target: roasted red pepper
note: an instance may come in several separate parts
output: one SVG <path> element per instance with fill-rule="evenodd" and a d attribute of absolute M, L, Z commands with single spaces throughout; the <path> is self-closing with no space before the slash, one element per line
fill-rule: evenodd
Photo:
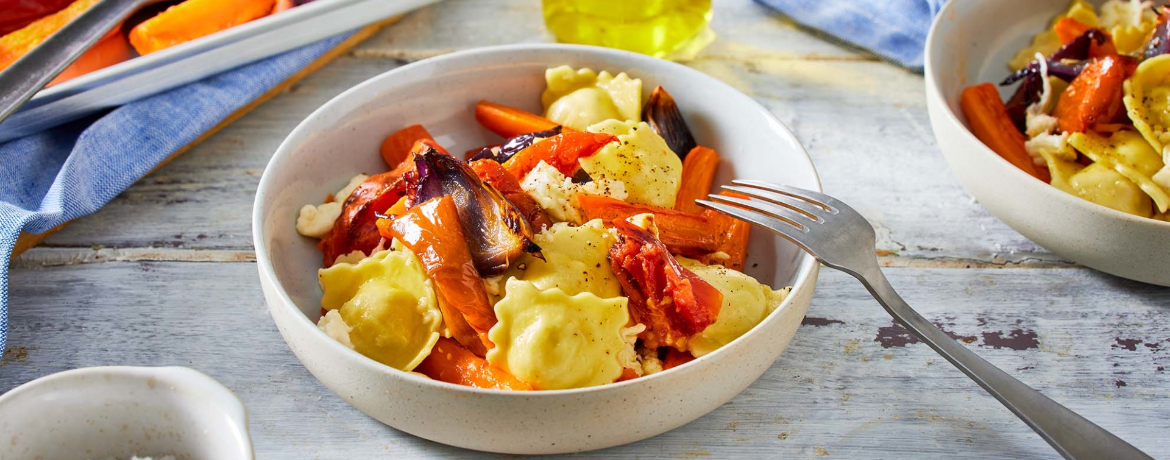
<path fill-rule="evenodd" d="M 489 300 L 481 278 L 474 264 L 454 200 L 449 196 L 440 196 L 416 205 L 403 215 L 392 219 L 382 219 L 377 222 L 378 234 L 389 239 L 396 238 L 414 252 L 425 268 L 433 283 L 447 327 L 462 345 L 478 355 L 483 356 L 489 343 L 486 334 L 497 321 L 492 304 Z"/>
<path fill-rule="evenodd" d="M 636 323 L 646 324 L 647 328 L 639 337 L 647 347 L 671 346 L 680 349 L 686 349 L 686 342 L 689 337 L 702 331 L 714 322 L 718 316 L 722 302 L 722 293 L 694 273 L 682 267 L 671 255 L 664 244 L 649 231 L 623 220 L 614 221 L 618 239 L 609 252 L 611 267 L 629 300 L 629 307 L 632 319 Z"/>
<path fill-rule="evenodd" d="M 406 183 L 402 179 L 403 170 L 401 169 L 371 176 L 355 189 L 343 204 L 342 214 L 335 222 L 330 232 L 321 239 L 318 245 L 324 256 L 323 264 L 327 267 L 332 265 L 338 256 L 350 253 L 355 250 L 360 250 L 368 254 L 377 247 L 381 239 L 376 226 L 377 214 L 384 213 L 406 193 Z"/>
<path fill-rule="evenodd" d="M 40 18 L 61 10 L 70 4 L 73 0 L 0 0 L 0 36 L 22 28 Z"/>
<path fill-rule="evenodd" d="M 616 136 L 605 134 L 582 132 L 563 132 L 558 135 L 535 143 L 521 151 L 502 165 L 519 180 L 523 180 L 524 176 L 542 161 L 554 167 L 567 177 L 573 176 L 579 167 L 579 159 L 594 155 L 604 146 L 618 140 Z"/>
<path fill-rule="evenodd" d="M 659 238 L 672 253 L 695 258 L 703 257 L 720 250 L 721 238 L 725 227 L 729 222 L 711 220 L 703 215 L 646 205 L 629 203 L 609 197 L 589 195 L 578 195 L 578 204 L 583 220 L 601 219 L 608 225 L 616 221 L 621 221 L 635 215 L 647 213 L 653 214 L 659 230 Z"/>
<path fill-rule="evenodd" d="M 494 160 L 487 159 L 472 161 L 469 165 L 484 182 L 493 187 L 520 210 L 529 223 L 532 229 L 538 231 L 543 228 L 551 226 L 552 222 L 545 212 L 534 199 L 523 190 L 515 177 Z"/>

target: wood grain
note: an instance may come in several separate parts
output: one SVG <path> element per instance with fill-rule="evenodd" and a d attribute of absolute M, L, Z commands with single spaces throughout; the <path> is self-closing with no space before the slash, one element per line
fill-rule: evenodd
<path fill-rule="evenodd" d="M 402 434 L 358 412 L 318 383 L 288 350 L 267 313 L 253 263 L 109 262 L 100 264 L 13 270 L 8 358 L 0 366 L 0 393 L 30 379 L 70 368 L 97 365 L 185 365 L 206 372 L 237 392 L 249 407 L 257 454 L 260 459 L 462 458 L 471 454 Z M 854 279 L 825 269 L 808 316 L 789 349 L 761 379 L 724 407 L 684 427 L 640 443 L 582 455 L 587 458 L 819 458 L 822 451 L 832 458 L 1051 458 L 1054 453 L 1021 422 L 923 344 L 908 343 L 889 318 Z M 1170 315 L 1170 290 L 1120 280 L 1083 269 L 893 269 L 887 269 L 893 285 L 925 316 L 966 341 L 980 355 L 1160 459 L 1170 456 L 1170 439 L 1164 435 L 1170 415 L 1165 396 L 1170 347 L 1166 316 Z"/>
<path fill-rule="evenodd" d="M 77 222 L 12 262 L 10 347 L 0 365 L 0 393 L 38 376 L 71 368 L 106 364 L 187 365 L 208 373 L 238 392 L 249 406 L 258 459 L 446 458 L 493 457 L 439 445 L 395 431 L 361 414 L 324 388 L 290 353 L 268 316 L 258 285 L 251 242 L 251 204 L 260 173 L 282 139 L 309 113 L 340 92 L 375 75 L 422 58 L 476 46 L 548 41 L 535 0 L 448 0 L 409 15 L 290 88 L 127 190 L 102 210 Z M 1157 457 L 1170 458 L 1170 407 L 1165 396 L 1170 390 L 1170 289 L 1133 283 L 1076 266 L 1040 248 L 995 219 L 959 187 L 942 158 L 928 126 L 921 77 L 803 30 L 752 2 L 716 2 L 713 28 L 720 38 L 689 64 L 754 96 L 794 130 L 812 156 L 828 192 L 852 204 L 878 226 L 881 259 L 892 282 L 910 304 L 992 362 Z M 578 456 L 589 458 L 1055 458 L 1046 444 L 968 379 L 897 326 L 853 279 L 824 269 L 810 313 L 789 349 L 764 377 L 727 405 L 682 428 L 639 443 Z"/>

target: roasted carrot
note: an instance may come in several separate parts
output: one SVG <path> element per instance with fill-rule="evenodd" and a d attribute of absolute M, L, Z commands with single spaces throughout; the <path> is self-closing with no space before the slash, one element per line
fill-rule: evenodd
<path fill-rule="evenodd" d="M 680 188 L 676 196 L 675 209 L 686 212 L 697 213 L 701 212 L 702 208 L 695 204 L 695 200 L 705 198 L 710 190 L 721 159 L 714 150 L 703 146 L 696 146 L 684 157 Z"/>
<path fill-rule="evenodd" d="M 0 70 L 4 69 L 36 47 L 67 24 L 86 11 L 100 0 L 77 0 L 66 8 L 32 22 L 20 29 L 0 37 Z"/>
<path fill-rule="evenodd" d="M 442 148 L 422 125 L 416 124 L 404 128 L 391 134 L 385 139 L 380 148 L 381 156 L 389 167 L 395 167 L 408 157 L 415 145 L 416 141 L 429 141 L 429 145 L 435 148 L 435 150 L 446 154 L 446 150 Z"/>
<path fill-rule="evenodd" d="M 475 118 L 483 126 L 489 130 L 505 138 L 509 138 L 521 135 L 555 128 L 557 124 L 541 116 L 516 108 L 494 103 L 486 100 L 481 100 L 475 106 Z"/>
<path fill-rule="evenodd" d="M 137 51 L 143 55 L 155 52 L 243 24 L 267 15 L 273 11 L 275 0 L 186 0 L 143 22 L 133 28 L 129 35 L 130 42 Z"/>
<path fill-rule="evenodd" d="M 596 154 L 601 148 L 610 143 L 619 141 L 617 137 L 609 134 L 582 132 L 565 132 L 535 143 L 517 153 L 503 164 L 504 168 L 519 180 L 523 179 L 527 173 L 537 166 L 542 161 L 554 167 L 566 176 L 573 176 L 579 167 L 579 160 Z"/>
<path fill-rule="evenodd" d="M 703 215 L 646 205 L 634 204 L 608 197 L 588 195 L 578 195 L 578 204 L 583 220 L 601 219 L 608 225 L 618 220 L 645 213 L 653 214 L 660 233 L 659 238 L 672 253 L 689 257 L 705 257 L 714 252 L 719 251 L 723 229 L 718 227 L 719 222 L 713 222 Z"/>
<path fill-rule="evenodd" d="M 1058 20 L 1054 26 L 1054 30 L 1059 40 L 1063 44 L 1067 44 L 1086 32 L 1093 28 L 1070 17 L 1065 17 Z M 1117 54 L 1116 49 L 1111 37 L 1105 31 L 1098 29 L 1099 33 L 1106 37 L 1104 43 L 1098 43 L 1094 40 L 1090 44 L 1089 56 L 1093 57 L 1102 57 L 1108 55 Z"/>
<path fill-rule="evenodd" d="M 431 352 L 414 370 L 436 380 L 461 385 L 487 389 L 526 391 L 535 389 L 531 385 L 520 380 L 506 371 L 490 365 L 484 358 L 477 356 L 452 339 L 440 338 Z"/>
<path fill-rule="evenodd" d="M 416 254 L 435 286 L 440 307 L 447 306 L 449 311 L 443 311 L 448 327 L 459 342 L 477 354 L 484 353 L 491 343 L 486 340 L 486 334 L 497 321 L 492 305 L 489 300 L 481 278 L 473 262 L 472 257 L 454 200 L 449 196 L 441 196 L 413 206 L 404 214 L 393 219 L 380 219 L 377 223 L 378 233 L 385 238 L 396 238 Z M 457 315 L 463 317 L 473 330 L 456 331 L 453 327 Z"/>
<path fill-rule="evenodd" d="M 984 83 L 965 88 L 960 97 L 960 106 L 968 121 L 972 133 L 993 151 L 1012 164 L 1031 175 L 1048 183 L 1047 174 L 1042 175 L 1024 148 L 1025 138 L 1012 121 L 994 85 L 990 83 Z"/>
<path fill-rule="evenodd" d="M 1084 132 L 1098 123 L 1110 123 L 1123 111 L 1123 84 L 1132 72 L 1132 65 L 1128 59 L 1118 56 L 1108 56 L 1089 63 L 1081 73 L 1069 85 L 1059 98 L 1052 114 L 1058 119 L 1058 128 L 1065 132 Z"/>
<path fill-rule="evenodd" d="M 704 209 L 702 215 L 708 218 L 715 226 L 723 231 L 718 248 L 718 252 L 722 252 L 727 256 L 725 259 L 711 258 L 707 261 L 717 263 L 733 270 L 743 271 L 747 248 L 750 241 L 751 224 L 745 221 L 728 216 L 710 209 Z M 732 196 L 740 198 L 750 198 L 745 195 L 733 192 L 723 191 L 719 195 Z"/>
<path fill-rule="evenodd" d="M 680 351 L 672 347 L 668 347 L 665 358 L 663 360 L 663 370 L 670 369 L 694 360 L 695 358 L 691 353 Z"/>
<path fill-rule="evenodd" d="M 46 86 L 52 86 L 76 77 L 120 63 L 134 57 L 134 52 L 131 48 L 125 35 L 121 34 L 119 30 L 115 29 L 104 38 L 83 54 Z"/>
<path fill-rule="evenodd" d="M 68 6 L 73 0 L 39 0 L 35 1 L 21 0 L 0 0 L 0 37 L 23 28 L 36 20 L 54 13 Z"/>

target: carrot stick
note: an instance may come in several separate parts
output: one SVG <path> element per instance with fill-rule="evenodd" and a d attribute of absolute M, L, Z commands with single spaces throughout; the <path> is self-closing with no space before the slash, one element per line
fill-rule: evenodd
<path fill-rule="evenodd" d="M 485 359 L 477 356 L 452 339 L 440 338 L 431 352 L 414 370 L 436 380 L 461 385 L 487 389 L 526 391 L 534 389 L 531 385 L 520 380 L 506 371 L 490 365 Z"/>
<path fill-rule="evenodd" d="M 1031 175 L 1037 178 L 1048 182 L 1041 174 L 1024 148 L 1025 137 L 1014 125 L 994 85 L 990 83 L 984 83 L 965 88 L 960 97 L 960 106 L 969 123 L 972 133 L 993 151 L 1012 164 Z"/>
<path fill-rule="evenodd" d="M 380 148 L 381 156 L 389 167 L 394 168 L 408 157 L 415 145 L 416 141 L 429 141 L 431 146 L 441 153 L 446 153 L 445 149 L 438 145 L 428 131 L 422 125 L 417 124 L 406 127 L 389 135 L 384 141 Z"/>
<path fill-rule="evenodd" d="M 683 169 L 680 188 L 676 196 L 675 210 L 696 213 L 702 212 L 702 208 L 695 204 L 695 200 L 705 198 L 711 189 L 715 174 L 719 166 L 720 158 L 714 150 L 703 146 L 696 146 L 687 155 L 683 161 Z"/>
<path fill-rule="evenodd" d="M 132 29 L 129 35 L 130 42 L 139 53 L 144 55 L 158 51 L 227 29 L 267 15 L 274 10 L 275 0 L 186 0 L 143 22 Z"/>
<path fill-rule="evenodd" d="M 1058 119 L 1058 128 L 1065 132 L 1082 132 L 1089 129 L 1098 123 L 1110 123 L 1123 111 L 1123 84 L 1132 72 L 1130 62 L 1125 58 L 1117 56 L 1108 56 L 1089 63 L 1061 95 L 1053 111 L 1053 115 Z"/>
<path fill-rule="evenodd" d="M 99 0 L 78 0 L 61 10 L 32 22 L 20 29 L 0 37 L 0 70 L 4 69 L 36 47 L 49 37 L 94 5 Z"/>
<path fill-rule="evenodd" d="M 722 236 L 722 228 L 703 215 L 646 205 L 634 204 L 608 197 L 588 195 L 578 195 L 578 204 L 583 220 L 601 219 L 609 226 L 614 221 L 645 213 L 653 214 L 660 233 L 659 238 L 673 254 L 701 258 L 719 250 Z"/>
<path fill-rule="evenodd" d="M 557 127 L 556 123 L 538 115 L 516 108 L 481 100 L 475 106 L 475 118 L 483 126 L 489 130 L 505 138 L 509 138 L 530 133 L 548 130 Z"/>
<path fill-rule="evenodd" d="M 720 264 L 728 268 L 742 272 L 750 239 L 751 224 L 745 221 L 728 216 L 710 209 L 704 209 L 702 215 L 708 218 L 714 226 L 723 230 L 722 237 L 717 251 L 727 255 L 727 259 L 708 258 L 707 262 Z M 735 192 L 721 191 L 720 195 L 736 197 L 746 199 L 750 197 Z"/>
<path fill-rule="evenodd" d="M 104 38 L 83 54 L 46 86 L 52 86 L 76 77 L 134 58 L 134 53 L 129 44 L 126 37 L 116 28 Z"/>

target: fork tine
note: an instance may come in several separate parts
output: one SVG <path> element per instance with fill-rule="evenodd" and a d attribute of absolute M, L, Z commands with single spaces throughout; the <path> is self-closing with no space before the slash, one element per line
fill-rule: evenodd
<path fill-rule="evenodd" d="M 772 231 L 797 245 L 817 258 L 816 252 L 807 245 L 801 241 L 806 234 L 807 228 L 797 227 L 791 222 L 772 217 L 765 214 L 727 205 L 705 200 L 695 200 L 697 204 L 763 227 Z M 711 195 L 715 197 L 720 195 Z"/>
<path fill-rule="evenodd" d="M 808 231 L 805 224 L 810 220 L 816 223 L 822 223 L 824 220 L 817 216 L 808 214 L 800 210 L 775 204 L 764 200 L 752 200 L 726 195 L 710 194 L 709 199 L 713 201 L 732 205 L 749 210 L 759 212 L 786 222 L 802 231 Z"/>
<path fill-rule="evenodd" d="M 733 184 L 769 191 L 800 199 L 821 207 L 830 212 L 836 212 L 839 208 L 844 207 L 843 203 L 836 199 L 822 193 L 790 186 L 779 185 L 757 180 L 732 180 Z"/>
<path fill-rule="evenodd" d="M 755 199 L 790 209 L 798 212 L 819 223 L 824 221 L 822 215 L 826 213 L 825 209 L 817 205 L 812 205 L 808 201 L 773 192 L 769 193 L 755 188 L 738 186 L 724 185 L 723 189 L 743 194 Z"/>

